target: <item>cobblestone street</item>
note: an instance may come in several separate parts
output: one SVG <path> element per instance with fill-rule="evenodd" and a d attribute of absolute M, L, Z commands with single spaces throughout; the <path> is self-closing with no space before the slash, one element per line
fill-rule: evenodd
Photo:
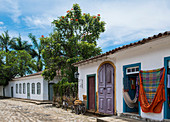
<path fill-rule="evenodd" d="M 13 100 L 9 99 L 0 99 L 0 122 L 39 122 L 43 121 L 48 122 L 48 121 L 53 122 L 96 122 L 98 117 L 90 114 L 86 115 L 77 115 L 73 113 L 71 113 L 71 109 L 67 111 L 60 108 L 52 107 L 52 105 L 51 104 L 35 105 L 35 104 L 18 101 Z M 110 121 L 122 122 L 123 121 L 125 122 L 130 121 L 118 118 L 112 118 Z M 132 121 L 130 122 L 136 121 L 136 120 L 129 120 Z M 108 121 L 109 121 L 109 117 L 107 120 Z"/>
<path fill-rule="evenodd" d="M 45 121 L 62 122 L 70 121 L 77 122 L 81 122 L 96 121 L 96 118 L 83 115 L 77 115 L 73 113 L 71 113 L 71 110 L 66 111 L 60 108 L 57 108 L 53 107 L 49 104 L 40 105 L 36 105 L 31 103 L 27 103 L 19 101 L 16 101 L 8 99 L 0 99 L 0 121 L 5 122 L 29 122 Z"/>

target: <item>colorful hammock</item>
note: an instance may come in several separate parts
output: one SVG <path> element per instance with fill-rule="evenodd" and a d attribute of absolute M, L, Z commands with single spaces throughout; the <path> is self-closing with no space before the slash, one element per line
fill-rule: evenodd
<path fill-rule="evenodd" d="M 140 105 L 143 112 L 149 112 L 156 113 L 160 113 L 162 109 L 162 105 L 165 100 L 165 96 L 164 81 L 165 69 L 163 68 L 160 69 L 147 71 L 140 71 L 139 75 L 140 77 L 140 82 L 139 97 Z"/>

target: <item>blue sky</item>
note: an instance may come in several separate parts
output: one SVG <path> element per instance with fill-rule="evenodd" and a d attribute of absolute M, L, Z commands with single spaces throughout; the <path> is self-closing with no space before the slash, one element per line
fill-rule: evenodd
<path fill-rule="evenodd" d="M 100 39 L 97 41 L 99 46 L 103 49 L 103 52 L 105 52 L 115 48 L 116 47 L 148 37 L 158 33 L 170 30 L 170 1 L 166 0 L 92 0 L 33 0 L 0 0 L 0 33 L 8 29 L 11 37 L 21 34 L 23 40 L 29 40 L 28 33 L 33 33 L 38 39 L 42 35 L 46 36 L 53 31 L 53 26 L 52 28 L 51 22 L 58 17 L 66 14 L 66 11 L 71 9 L 74 3 L 78 3 L 81 8 L 83 13 L 90 13 L 91 15 L 95 15 L 100 14 L 102 20 L 106 22 L 106 32 L 102 33 Z"/>

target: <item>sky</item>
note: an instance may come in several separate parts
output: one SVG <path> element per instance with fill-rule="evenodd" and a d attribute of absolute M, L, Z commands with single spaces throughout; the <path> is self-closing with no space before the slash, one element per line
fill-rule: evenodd
<path fill-rule="evenodd" d="M 16 37 L 21 33 L 22 40 L 29 41 L 28 34 L 31 33 L 38 38 L 42 35 L 47 36 L 54 31 L 51 22 L 59 16 L 66 15 L 66 11 L 72 8 L 73 4 L 78 3 L 81 8 L 83 13 L 90 13 L 91 15 L 95 15 L 100 14 L 101 20 L 106 22 L 106 31 L 100 35 L 100 39 L 97 40 L 98 46 L 102 48 L 103 52 L 108 51 L 120 46 L 146 38 L 165 31 L 170 31 L 170 0 L 0 0 L 0 34 L 7 30 L 8 30 L 11 37 Z"/>

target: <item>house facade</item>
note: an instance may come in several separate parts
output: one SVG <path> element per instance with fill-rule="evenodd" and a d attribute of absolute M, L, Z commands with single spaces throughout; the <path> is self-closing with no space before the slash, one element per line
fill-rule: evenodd
<path fill-rule="evenodd" d="M 48 100 L 52 101 L 53 99 L 53 87 L 52 87 L 54 83 L 57 83 L 60 79 L 60 77 L 56 77 L 51 81 L 49 82 L 45 80 L 43 76 L 41 76 L 42 72 L 43 71 L 29 75 L 23 77 L 15 78 L 11 81 L 8 82 L 10 83 L 6 86 L 5 87 L 4 91 L 5 93 L 5 97 L 23 98 L 24 99 L 41 100 Z M 0 93 L 1 96 L 1 93 L 3 97 L 3 89 Z"/>
<path fill-rule="evenodd" d="M 168 97 L 167 80 L 167 76 L 170 72 L 168 67 L 170 67 L 170 32 L 166 32 L 164 33 L 160 33 L 151 37 L 142 40 L 137 42 L 114 49 L 101 55 L 96 56 L 89 59 L 78 62 L 73 64 L 74 66 L 78 67 L 78 71 L 80 75 L 79 80 L 78 94 L 80 100 L 85 100 L 83 96 L 86 96 L 87 104 L 87 109 L 91 109 L 97 112 L 108 114 L 112 114 L 131 113 L 135 113 L 139 115 L 144 118 L 149 118 L 155 120 L 161 120 L 170 118 L 170 110 L 168 104 Z M 162 111 L 159 113 L 143 112 L 141 109 L 139 100 L 137 103 L 137 107 L 132 108 L 127 105 L 124 98 L 124 91 L 123 93 L 125 79 L 130 80 L 127 82 L 133 82 L 134 78 L 136 80 L 139 75 L 139 71 L 144 70 L 151 70 L 156 69 L 164 67 L 165 69 L 164 86 L 165 84 L 165 96 L 166 100 L 163 104 Z M 128 92 L 131 99 L 133 99 L 135 95 L 135 88 L 133 88 L 133 84 L 131 84 L 131 87 Z"/>

